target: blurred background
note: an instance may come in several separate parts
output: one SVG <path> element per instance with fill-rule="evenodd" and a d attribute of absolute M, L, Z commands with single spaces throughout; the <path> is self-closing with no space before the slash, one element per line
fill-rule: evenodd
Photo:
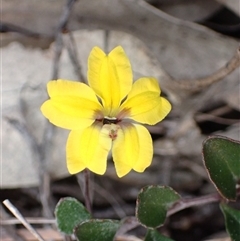
<path fill-rule="evenodd" d="M 162 92 L 172 103 L 173 109 L 169 116 L 162 122 L 154 126 L 147 126 L 154 140 L 154 156 L 152 165 L 142 174 L 132 172 L 120 180 L 116 175 L 111 158 L 109 159 L 107 173 L 103 176 L 92 175 L 93 216 L 97 218 L 121 218 L 134 215 L 136 198 L 139 191 L 144 185 L 155 184 L 170 186 L 184 197 L 196 197 L 217 191 L 209 179 L 203 164 L 201 150 L 203 141 L 208 135 L 218 134 L 240 141 L 240 74 L 239 65 L 231 68 L 232 64 L 226 65 L 234 58 L 239 47 L 240 29 L 240 17 L 239 0 L 99 0 L 95 1 L 83 0 L 1 0 L 1 7 L 1 181 L 0 200 L 9 199 L 25 217 L 44 218 L 51 221 L 54 217 L 54 207 L 61 197 L 71 196 L 84 201 L 81 190 L 82 174 L 75 176 L 69 175 L 66 168 L 65 149 L 68 131 L 51 126 L 38 109 L 47 98 L 46 85 L 49 80 L 59 78 L 87 82 L 87 58 L 92 47 L 99 46 L 108 52 L 117 45 L 123 46 L 132 64 L 135 80 L 141 76 L 153 76 L 158 79 Z M 223 216 L 217 204 L 210 204 L 199 207 L 190 208 L 171 216 L 161 231 L 177 241 L 228 240 L 219 238 L 226 236 Z M 1 226 L 2 240 L 23 240 L 17 231 L 22 226 L 6 224 Z M 125 240 L 140 240 L 144 235 L 144 229 L 139 228 L 132 233 L 136 239 Z M 1 207 L 1 220 L 8 220 L 11 216 L 5 208 Z M 63 240 L 60 236 L 51 240 Z M 37 225 L 45 230 L 47 226 Z"/>

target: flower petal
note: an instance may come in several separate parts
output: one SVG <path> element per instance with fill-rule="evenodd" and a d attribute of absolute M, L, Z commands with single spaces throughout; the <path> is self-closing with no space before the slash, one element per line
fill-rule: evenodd
<path fill-rule="evenodd" d="M 97 100 L 96 96 L 94 92 L 89 86 L 85 84 L 80 82 L 67 80 L 59 79 L 57 80 L 53 80 L 48 82 L 47 86 L 47 90 L 50 97 L 63 96 L 79 96 L 83 98 L 87 98 Z"/>
<path fill-rule="evenodd" d="M 83 130 L 71 131 L 67 142 L 67 166 L 70 173 L 74 174 L 79 172 L 86 168 L 97 174 L 101 175 L 105 173 L 107 164 L 107 157 L 112 144 L 112 140 L 108 135 L 109 131 L 96 121 L 93 125 Z"/>
<path fill-rule="evenodd" d="M 121 129 L 118 130 L 117 137 L 113 142 L 113 147 L 112 152 L 116 170 L 118 176 L 121 177 L 125 175 L 133 169 L 138 172 L 142 172 L 151 164 L 153 152 L 152 140 L 150 134 L 146 128 L 142 125 L 126 123 L 127 124 L 121 125 Z"/>
<path fill-rule="evenodd" d="M 152 78 L 141 78 L 135 82 L 132 89 L 129 94 L 127 99 L 121 106 L 119 116 L 123 113 L 126 113 L 128 118 L 130 118 L 140 123 L 153 125 L 160 121 L 170 112 L 171 108 L 171 104 L 164 98 L 160 96 L 160 90 L 159 85 L 156 79 Z"/>
<path fill-rule="evenodd" d="M 44 116 L 50 120 L 54 125 L 64 128 L 73 130 L 76 129 L 81 129 L 85 128 L 90 125 L 94 122 L 96 118 L 102 118 L 101 113 L 102 107 L 97 98 L 94 92 L 90 87 L 85 84 L 78 82 L 63 80 L 59 80 L 55 81 L 50 81 L 47 86 L 50 99 L 43 103 L 41 110 Z"/>
<path fill-rule="evenodd" d="M 102 100 L 104 106 L 106 110 L 105 115 L 110 117 L 114 117 L 120 104 L 122 99 L 128 94 L 131 88 L 132 84 L 132 73 L 131 66 L 129 60 L 121 46 L 119 46 L 114 49 L 107 55 L 98 47 L 94 47 L 89 56 L 88 65 L 88 80 L 91 87 Z"/>

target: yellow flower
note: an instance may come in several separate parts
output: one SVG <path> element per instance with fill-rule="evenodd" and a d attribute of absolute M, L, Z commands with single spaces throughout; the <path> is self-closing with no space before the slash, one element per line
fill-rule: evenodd
<path fill-rule="evenodd" d="M 52 123 L 57 126 L 71 130 L 68 139 L 66 148 L 67 156 L 67 166 L 70 173 L 75 174 L 87 168 L 93 172 L 99 174 L 104 174 L 106 170 L 108 153 L 112 149 L 113 160 L 115 164 L 117 174 L 120 178 L 128 173 L 133 169 L 138 172 L 142 172 L 151 164 L 153 152 L 152 140 L 149 132 L 145 127 L 135 122 L 152 125 L 162 120 L 171 111 L 171 105 L 166 99 L 160 96 L 160 89 L 157 80 L 153 78 L 140 78 L 132 84 L 132 70 L 129 60 L 121 46 L 118 46 L 107 55 L 98 47 L 94 47 L 90 54 L 88 62 L 88 78 L 89 86 L 83 83 L 65 80 L 49 81 L 47 88 L 50 99 L 43 103 L 41 110 L 43 114 Z"/>

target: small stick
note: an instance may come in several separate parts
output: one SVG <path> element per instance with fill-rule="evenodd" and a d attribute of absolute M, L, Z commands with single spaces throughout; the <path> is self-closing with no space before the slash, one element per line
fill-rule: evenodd
<path fill-rule="evenodd" d="M 38 218 L 26 217 L 28 218 L 25 218 L 28 223 L 33 224 L 56 224 L 56 220 L 54 219 Z M 19 219 L 13 218 L 9 218 L 7 219 L 0 219 L 1 225 L 10 225 L 21 224 L 21 221 L 17 220 Z"/>
<path fill-rule="evenodd" d="M 3 201 L 3 203 L 12 213 L 17 219 L 21 221 L 21 222 L 29 232 L 31 232 L 34 237 L 38 239 L 37 240 L 41 241 L 45 241 L 40 235 L 26 220 L 14 205 L 7 199 Z"/>
<path fill-rule="evenodd" d="M 235 55 L 228 61 L 226 65 L 218 70 L 212 74 L 204 78 L 193 80 L 195 81 L 189 80 L 180 80 L 173 82 L 176 83 L 181 89 L 185 89 L 191 91 L 198 91 L 206 87 L 210 86 L 210 85 L 223 79 L 224 78 L 240 66 L 240 46 L 235 53 Z"/>
<path fill-rule="evenodd" d="M 115 196 L 108 191 L 107 191 L 101 186 L 95 182 L 94 185 L 94 191 L 98 193 L 100 195 L 107 201 L 109 202 L 109 203 L 113 208 L 115 212 L 119 217 L 121 219 L 127 216 L 126 215 L 126 214 L 121 206 L 121 205 L 115 197 Z"/>
<path fill-rule="evenodd" d="M 182 199 L 177 202 L 169 209 L 167 213 L 167 217 L 168 217 L 184 209 L 189 208 L 195 206 L 200 206 L 206 204 L 212 203 L 215 202 L 219 202 L 223 199 L 219 193 L 213 193 L 200 197 L 194 198 Z"/>
<path fill-rule="evenodd" d="M 68 0 L 60 18 L 59 23 L 55 37 L 55 41 L 56 43 L 55 47 L 55 51 L 53 67 L 52 80 L 56 80 L 58 78 L 59 68 L 60 57 L 61 57 L 63 46 L 63 41 L 62 34 L 65 30 L 66 32 L 67 25 L 73 6 L 76 1 L 77 0 Z"/>
<path fill-rule="evenodd" d="M 69 31 L 66 39 L 65 44 L 67 48 L 70 60 L 71 60 L 75 71 L 77 75 L 80 82 L 88 83 L 85 77 L 82 72 L 82 68 L 80 63 L 78 59 L 78 57 L 77 46 L 72 32 L 70 31 Z"/>

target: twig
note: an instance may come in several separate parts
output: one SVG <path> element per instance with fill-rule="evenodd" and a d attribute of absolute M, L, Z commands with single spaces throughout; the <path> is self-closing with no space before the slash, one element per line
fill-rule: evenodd
<path fill-rule="evenodd" d="M 36 152 L 38 156 L 39 154 L 40 150 L 38 145 L 34 137 L 28 129 L 26 124 L 19 121 L 19 120 L 7 117 L 4 118 L 8 121 L 9 125 L 10 124 L 23 135 L 23 137 L 27 140 L 31 147 L 31 148 L 35 154 Z"/>
<path fill-rule="evenodd" d="M 175 203 L 174 204 L 168 211 L 167 213 L 167 217 L 168 217 L 184 209 L 186 209 L 195 206 L 199 206 L 215 202 L 219 202 L 223 200 L 226 200 L 218 193 L 213 193 L 211 194 L 195 198 L 191 198 L 181 199 Z M 127 217 L 125 218 L 123 223 L 123 227 L 120 227 L 119 232 L 118 230 L 117 234 L 123 234 L 126 232 L 131 230 L 131 229 L 135 228 L 140 224 L 135 216 L 131 216 L 133 217 Z M 240 188 L 238 185 L 237 187 L 237 196 L 239 196 L 240 194 Z"/>
<path fill-rule="evenodd" d="M 208 177 L 206 171 L 203 167 L 203 166 L 197 163 L 192 161 L 193 160 L 189 160 L 185 158 L 183 159 L 185 160 L 180 160 L 182 161 L 178 164 L 182 167 L 184 167 L 190 170 L 194 173 L 203 178 L 206 180 L 208 180 Z"/>
<path fill-rule="evenodd" d="M 0 32 L 14 32 L 22 34 L 29 37 L 36 38 L 41 38 L 39 37 L 44 38 L 42 37 L 52 39 L 52 36 L 45 35 L 41 33 L 41 34 L 27 29 L 23 27 L 18 26 L 13 24 L 1 22 L 0 27 Z"/>
<path fill-rule="evenodd" d="M 122 208 L 121 207 L 115 196 L 110 193 L 107 191 L 101 186 L 95 182 L 93 183 L 91 179 L 92 187 L 91 189 L 91 184 L 89 190 L 93 190 L 107 200 L 112 206 L 115 212 L 119 217 L 120 218 L 122 218 L 126 216 L 126 214 Z M 83 172 L 76 175 L 78 183 L 82 191 L 84 197 L 85 193 L 85 173 L 84 174 Z M 92 200 L 92 195 L 90 192 L 90 197 L 91 199 Z M 91 203 L 93 202 L 91 200 Z"/>
<path fill-rule="evenodd" d="M 20 235 L 16 233 L 15 227 L 11 225 L 11 226 L 0 227 L 0 238 L 1 239 L 3 231 L 4 232 L 6 232 L 6 234 L 14 240 L 17 241 L 25 241 Z M 3 224 L 2 221 L 2 219 L 8 219 L 10 215 L 11 214 L 8 214 L 5 210 L 2 205 L 2 203 L 0 203 L 0 226 Z"/>
<path fill-rule="evenodd" d="M 43 211 L 43 215 L 48 218 L 52 217 L 52 214 L 51 209 L 49 204 L 50 196 L 50 183 L 49 176 L 47 172 L 44 158 L 45 154 L 42 150 L 43 146 L 39 145 L 36 140 L 34 136 L 30 131 L 26 123 L 24 121 L 23 123 L 15 119 L 7 118 L 6 118 L 10 124 L 14 126 L 27 140 L 34 154 L 38 164 L 39 164 L 38 168 L 39 172 L 40 184 L 39 183 L 40 194 L 39 198 L 42 205 Z M 22 107 L 22 115 L 24 119 L 24 115 L 23 108 Z M 48 130 L 48 134 L 49 136 L 49 132 Z"/>
<path fill-rule="evenodd" d="M 55 54 L 54 53 L 53 67 L 52 80 L 56 80 L 58 78 L 59 68 L 59 64 L 60 58 L 62 51 L 63 46 L 63 42 L 62 38 L 61 33 L 58 33 L 57 37 L 55 39 L 55 48 L 54 52 Z"/>
<path fill-rule="evenodd" d="M 206 113 L 199 113 L 201 114 L 197 114 L 195 118 L 197 122 L 211 121 L 217 123 L 227 125 L 231 125 L 235 124 L 239 122 L 239 119 L 233 119 L 225 118 L 213 115 Z"/>
<path fill-rule="evenodd" d="M 37 240 L 41 241 L 45 241 L 41 236 L 27 221 L 21 214 L 18 210 L 10 201 L 6 199 L 6 200 L 3 201 L 3 203 L 12 213 L 16 218 L 20 220 L 20 221 L 25 227 L 28 231 L 32 233 L 32 234 Z"/>
<path fill-rule="evenodd" d="M 44 132 L 43 139 L 41 147 L 41 163 L 40 174 L 40 187 L 39 185 L 40 193 L 40 198 L 43 208 L 43 213 L 45 217 L 52 217 L 52 214 L 49 202 L 51 194 L 50 191 L 50 177 L 46 167 L 48 162 L 48 150 L 50 149 L 51 145 L 52 137 L 54 130 L 55 129 L 53 125 L 49 124 L 45 128 Z M 76 0 L 68 0 L 63 12 L 63 13 L 60 19 L 55 38 L 56 45 L 55 46 L 55 53 L 54 57 L 53 68 L 52 79 L 56 79 L 58 78 L 59 70 L 59 65 L 60 57 L 62 52 L 63 44 L 62 33 L 65 29 L 69 18 L 72 7 Z"/>
<path fill-rule="evenodd" d="M 186 79 L 188 80 L 175 80 L 171 78 L 169 78 L 170 82 L 168 88 L 176 91 L 179 89 L 186 90 L 189 92 L 196 92 L 209 86 L 212 84 L 221 80 L 232 72 L 240 66 L 240 48 L 238 48 L 235 54 L 224 67 L 221 68 L 214 73 L 204 78 L 197 79 L 192 80 Z M 181 25 L 190 27 L 193 26 L 193 23 L 176 18 L 154 7 L 145 1 L 140 0 L 142 1 L 136 1 L 139 6 L 155 15 L 170 21 L 171 23 L 175 23 L 177 25 Z M 171 85 L 176 85 L 172 88 Z M 178 87 L 176 90 L 175 86 Z"/>
<path fill-rule="evenodd" d="M 55 224 L 56 222 L 56 220 L 54 219 L 38 218 L 34 218 L 28 217 L 30 218 L 25 218 L 26 221 L 31 224 Z M 10 218 L 6 219 L 1 219 L 0 221 L 2 226 L 3 225 L 12 225 L 21 224 L 21 221 L 17 219 L 13 218 Z"/>
<path fill-rule="evenodd" d="M 128 236 L 117 236 L 114 241 L 142 241 L 144 240 L 137 237 L 130 235 L 126 235 Z"/>
<path fill-rule="evenodd" d="M 186 90 L 193 91 L 198 91 L 206 87 L 210 86 L 210 85 L 223 79 L 224 78 L 240 66 L 240 48 L 238 48 L 234 56 L 230 59 L 226 65 L 218 70 L 214 73 L 204 78 L 199 79 L 195 80 L 180 80 L 173 82 L 175 83 L 181 88 Z"/>
<path fill-rule="evenodd" d="M 167 213 L 167 217 L 168 217 L 184 209 L 189 208 L 194 206 L 198 206 L 206 204 L 215 202 L 219 202 L 223 199 L 219 193 L 214 193 L 212 194 L 206 195 L 201 197 L 193 198 L 181 199 L 177 202 L 169 209 Z M 124 222 L 123 226 L 127 226 L 125 227 L 123 227 L 120 233 L 124 235 L 125 229 L 128 231 L 136 227 L 141 224 L 137 221 L 137 217 L 131 216 L 133 217 L 127 217 L 124 221 Z M 127 224 L 129 221 L 129 225 Z"/>
<path fill-rule="evenodd" d="M 76 74 L 78 75 L 79 81 L 86 83 L 88 83 L 87 82 L 82 72 L 82 69 L 78 59 L 77 49 L 76 47 L 76 43 L 74 39 L 74 37 L 71 31 L 69 31 L 67 36 L 69 39 L 70 40 L 65 42 L 68 52 L 70 60 L 71 60 L 75 70 Z"/>
<path fill-rule="evenodd" d="M 49 218 L 52 217 L 51 210 L 50 205 L 49 207 L 50 191 L 50 183 L 49 176 L 45 173 L 47 173 L 44 158 L 44 154 L 42 150 L 42 146 L 38 144 L 34 136 L 30 131 L 26 123 L 24 121 L 23 123 L 16 119 L 13 119 L 6 117 L 6 120 L 15 128 L 19 131 L 28 142 L 31 149 L 35 155 L 35 157 L 39 166 L 37 169 L 39 170 L 39 174 L 40 182 L 39 186 L 40 192 L 39 191 L 40 195 L 39 197 L 43 208 L 43 212 L 44 216 Z M 22 115 L 24 118 L 24 114 L 22 109 Z"/>
<path fill-rule="evenodd" d="M 102 187 L 98 184 L 96 183 L 94 183 L 94 188 L 95 192 L 96 192 L 104 198 L 110 203 L 113 208 L 115 212 L 119 217 L 120 218 L 126 217 L 126 214 L 123 209 L 120 205 L 118 201 L 116 199 L 113 194 L 108 191 L 107 191 Z"/>
<path fill-rule="evenodd" d="M 66 29 L 67 23 L 68 23 L 70 14 L 74 4 L 77 0 L 67 0 L 67 2 L 63 12 L 60 19 L 58 27 L 58 32 L 62 32 L 61 31 Z"/>
<path fill-rule="evenodd" d="M 117 232 L 116 232 L 115 236 L 114 241 L 117 241 L 119 236 L 122 235 L 123 235 L 129 231 L 137 227 L 138 225 L 139 227 L 139 223 L 136 217 L 134 216 L 132 217 L 127 217 L 121 221 L 121 225 Z"/>
<path fill-rule="evenodd" d="M 40 199 L 42 206 L 43 210 L 42 211 L 44 217 L 49 218 L 53 217 L 51 206 L 51 192 L 50 181 L 50 177 L 49 173 L 47 169 L 45 158 L 44 157 L 41 161 L 42 165 L 40 171 L 39 169 L 40 179 L 39 189 Z"/>
<path fill-rule="evenodd" d="M 167 217 L 171 216 L 172 215 L 177 212 L 181 211 L 181 210 L 195 206 L 198 206 L 206 204 L 216 202 L 218 202 L 224 199 L 222 197 L 219 193 L 214 193 L 212 194 L 207 195 L 200 197 L 194 198 L 182 199 L 174 204 L 168 211 L 167 213 Z"/>
<path fill-rule="evenodd" d="M 195 120 L 198 122 L 210 121 L 209 120 L 216 122 L 217 123 L 228 125 L 231 125 L 236 123 L 240 121 L 237 119 L 232 119 L 221 117 L 222 116 L 227 114 L 231 112 L 232 110 L 229 106 L 225 105 L 206 113 L 200 112 L 198 112 L 196 113 Z"/>
<path fill-rule="evenodd" d="M 54 59 L 53 70 L 52 79 L 54 80 L 58 78 L 59 68 L 59 62 L 62 51 L 63 45 L 62 32 L 66 31 L 66 27 L 68 22 L 71 11 L 73 6 L 76 1 L 77 0 L 68 0 L 63 12 L 59 21 L 59 25 L 58 25 L 55 37 L 55 54 Z"/>

